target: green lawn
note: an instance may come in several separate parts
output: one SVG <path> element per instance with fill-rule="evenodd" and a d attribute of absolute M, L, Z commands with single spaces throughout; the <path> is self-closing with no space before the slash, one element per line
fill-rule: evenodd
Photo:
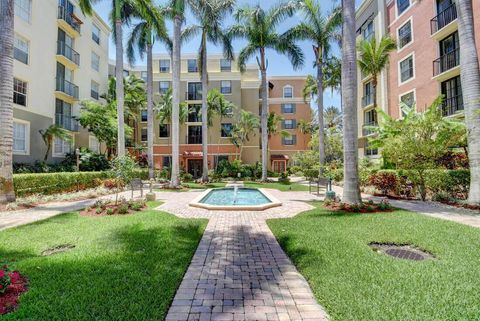
<path fill-rule="evenodd" d="M 206 226 L 206 220 L 192 220 L 180 219 L 162 212 L 150 209 L 144 212 L 123 216 L 83 217 L 76 213 L 69 213 L 36 223 L 0 232 L 0 262 L 5 262 L 25 275 L 29 281 L 29 291 L 21 297 L 20 307 L 16 312 L 3 316 L 3 320 L 163 320 Z M 46 257 L 40 255 L 43 250 L 67 243 L 77 246 L 71 251 Z"/>
<path fill-rule="evenodd" d="M 213 183 L 204 184 L 194 183 L 183 183 L 182 185 L 186 187 L 188 189 L 203 189 L 218 188 L 225 187 L 226 183 L 224 182 L 217 182 Z"/>
<path fill-rule="evenodd" d="M 296 183 L 288 183 L 272 182 L 268 183 L 254 182 L 245 182 L 245 187 L 260 188 L 264 188 L 277 189 L 281 191 L 307 191 L 309 190 L 308 186 L 303 185 Z"/>
<path fill-rule="evenodd" d="M 475 228 L 404 211 L 380 214 L 352 214 L 332 213 L 316 204 L 317 208 L 291 219 L 281 219 L 269 220 L 268 224 L 301 273 L 307 278 L 318 300 L 327 310 L 333 320 L 402 320 L 436 321 L 441 320 L 478 320 L 480 313 L 480 230 Z M 371 242 L 384 242 L 409 243 L 430 251 L 437 257 L 433 260 L 418 262 L 397 259 L 373 252 L 367 245 Z"/>

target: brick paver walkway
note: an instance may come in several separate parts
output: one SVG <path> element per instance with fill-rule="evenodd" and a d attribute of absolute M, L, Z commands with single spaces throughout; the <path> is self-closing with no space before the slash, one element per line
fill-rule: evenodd
<path fill-rule="evenodd" d="M 198 320 L 327 320 L 327 314 L 316 301 L 306 281 L 295 268 L 281 248 L 266 224 L 266 219 L 271 218 L 291 217 L 303 211 L 311 209 L 310 205 L 300 201 L 319 199 L 302 192 L 282 192 L 270 190 L 271 194 L 283 202 L 283 206 L 259 212 L 251 212 L 211 211 L 188 207 L 188 201 L 194 198 L 199 192 L 192 192 L 173 195 L 159 195 L 167 200 L 159 209 L 184 217 L 202 217 L 210 219 L 204 235 L 177 293 L 167 316 L 166 321 Z M 169 201 L 170 197 L 175 197 L 174 201 Z"/>

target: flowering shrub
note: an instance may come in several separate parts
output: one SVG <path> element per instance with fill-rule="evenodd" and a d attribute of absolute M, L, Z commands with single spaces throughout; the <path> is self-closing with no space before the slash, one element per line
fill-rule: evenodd
<path fill-rule="evenodd" d="M 381 191 L 383 195 L 386 195 L 397 190 L 398 181 L 398 177 L 396 171 L 391 171 L 383 170 L 369 176 L 369 184 L 373 186 L 377 189 Z"/>
<path fill-rule="evenodd" d="M 5 293 L 8 287 L 11 283 L 12 282 L 11 277 L 11 276 L 13 273 L 14 272 L 11 273 L 6 265 L 1 268 L 0 269 L 0 294 L 1 294 Z"/>

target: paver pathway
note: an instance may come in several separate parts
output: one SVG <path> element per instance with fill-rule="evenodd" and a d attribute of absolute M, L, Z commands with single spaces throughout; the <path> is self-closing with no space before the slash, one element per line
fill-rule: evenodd
<path fill-rule="evenodd" d="M 211 211 L 189 207 L 188 202 L 196 196 L 198 192 L 177 194 L 175 201 L 167 200 L 159 209 L 184 217 L 202 217 L 210 219 L 203 237 L 175 297 L 166 319 L 167 321 L 198 320 L 328 320 L 324 310 L 316 301 L 307 282 L 295 268 L 276 240 L 266 223 L 266 219 L 290 217 L 313 207 L 301 201 L 319 199 L 302 192 L 283 192 L 268 190 L 271 194 L 283 202 L 283 206 L 258 212 L 246 211 L 241 212 L 221 211 Z"/>

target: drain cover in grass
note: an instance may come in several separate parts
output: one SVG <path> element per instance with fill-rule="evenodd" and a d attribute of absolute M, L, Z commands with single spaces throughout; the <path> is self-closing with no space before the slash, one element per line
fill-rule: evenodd
<path fill-rule="evenodd" d="M 380 243 L 370 243 L 370 247 L 374 250 L 393 257 L 407 260 L 420 261 L 433 258 L 433 255 L 427 252 L 414 247 L 410 245 L 403 245 Z"/>
<path fill-rule="evenodd" d="M 41 256 L 49 256 L 65 252 L 75 248 L 75 245 L 71 244 L 63 244 L 43 251 L 41 254 L 43 255 Z"/>

